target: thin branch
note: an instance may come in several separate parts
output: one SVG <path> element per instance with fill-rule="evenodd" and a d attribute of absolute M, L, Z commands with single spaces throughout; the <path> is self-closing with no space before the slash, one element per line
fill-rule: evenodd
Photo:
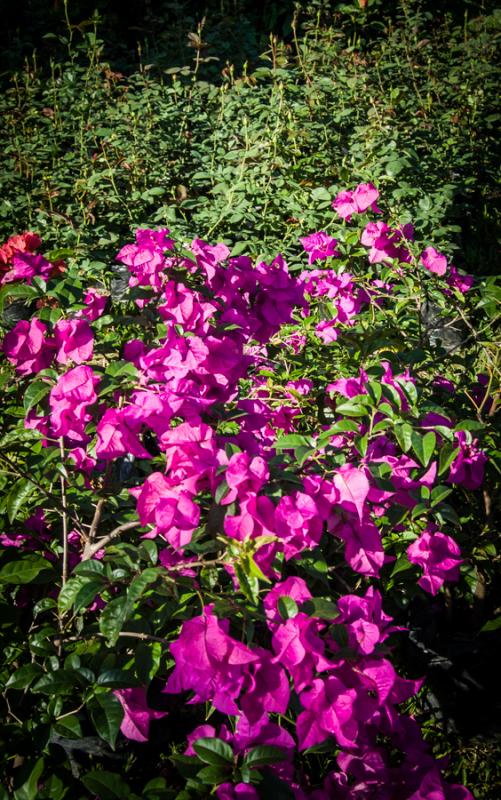
<path fill-rule="evenodd" d="M 96 532 L 101 518 L 102 512 L 105 502 L 105 498 L 100 498 L 96 506 L 94 516 L 89 530 L 88 537 L 88 542 L 92 544 L 95 538 Z"/>
<path fill-rule="evenodd" d="M 85 706 L 85 702 L 83 702 L 80 706 L 56 717 L 56 721 L 60 721 L 60 720 L 70 716 L 77 713 Z"/>
<path fill-rule="evenodd" d="M 185 562 L 174 565 L 166 567 L 167 571 L 182 571 L 180 570 L 196 567 L 200 567 L 223 566 L 226 564 L 230 565 L 233 563 L 231 561 L 220 559 L 215 559 L 213 560 L 204 561 L 202 560 Z"/>
<path fill-rule="evenodd" d="M 170 644 L 169 640 L 164 638 L 140 632 L 127 631 L 123 631 L 118 634 L 120 638 L 134 638 L 146 641 L 158 642 L 166 645 Z"/>
<path fill-rule="evenodd" d="M 143 641 L 152 641 L 167 645 L 170 644 L 169 640 L 142 632 L 128 631 L 121 631 L 118 635 L 119 638 L 132 638 L 139 639 Z M 99 638 L 107 638 L 102 632 L 93 632 L 86 635 L 61 636 L 56 640 L 54 642 L 56 646 L 62 644 L 62 642 L 78 642 L 86 639 Z"/>
<path fill-rule="evenodd" d="M 82 561 L 88 560 L 94 556 L 98 551 L 120 536 L 122 533 L 135 528 L 142 527 L 138 519 L 137 521 L 125 523 L 117 527 L 108 534 L 100 538 L 100 539 L 93 543 L 89 542 L 85 547 L 82 557 Z"/>
<path fill-rule="evenodd" d="M 64 477 L 61 473 L 60 477 L 61 497 L 63 513 L 62 512 L 63 535 L 63 554 L 62 577 L 62 586 L 64 587 L 68 577 L 68 522 L 66 496 L 66 486 Z M 63 437 L 60 437 L 59 442 L 61 460 L 61 464 L 63 467 L 65 458 Z"/>
<path fill-rule="evenodd" d="M 5 691 L 2 695 L 5 701 L 7 706 L 8 714 L 14 718 L 21 726 L 24 725 L 23 721 L 18 717 L 16 715 L 12 710 L 10 706 L 10 704 L 6 693 Z"/>

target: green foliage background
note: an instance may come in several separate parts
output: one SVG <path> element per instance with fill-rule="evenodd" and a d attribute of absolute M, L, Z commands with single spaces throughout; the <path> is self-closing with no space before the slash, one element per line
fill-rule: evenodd
<path fill-rule="evenodd" d="M 21 228 L 34 227 L 54 246 L 68 246 L 83 256 L 98 248 L 109 258 L 116 243 L 140 223 L 173 225 L 178 232 L 191 231 L 270 254 L 296 248 L 298 232 L 317 225 L 319 203 L 326 208 L 336 190 L 361 180 L 374 180 L 402 218 L 412 218 L 423 234 L 440 246 L 452 241 L 458 265 L 482 275 L 495 272 L 499 229 L 496 134 L 498 125 L 496 52 L 501 26 L 501 15 L 465 4 L 463 16 L 445 11 L 439 15 L 417 2 L 375 3 L 362 10 L 357 4 L 300 4 L 293 14 L 282 13 L 284 38 L 272 33 L 265 40 L 262 26 L 272 18 L 263 16 L 260 30 L 249 16 L 221 13 L 205 20 L 147 18 L 132 35 L 143 36 L 148 23 L 152 34 L 132 53 L 115 41 L 104 42 L 98 13 L 88 20 L 72 16 L 72 2 L 67 5 L 66 29 L 57 34 L 45 29 L 19 47 L 25 54 L 29 43 L 41 45 L 42 53 L 30 51 L 18 72 L 3 74 L 5 90 L 1 100 L 0 149 L 6 158 L 0 181 L 0 226 L 5 236 Z"/>

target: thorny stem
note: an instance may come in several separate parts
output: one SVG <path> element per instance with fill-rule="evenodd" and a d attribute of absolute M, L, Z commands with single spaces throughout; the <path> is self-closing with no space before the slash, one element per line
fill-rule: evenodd
<path fill-rule="evenodd" d="M 167 571 L 178 571 L 189 568 L 198 567 L 202 567 L 221 566 L 225 564 L 230 564 L 231 562 L 227 560 L 221 559 L 213 559 L 215 560 L 197 561 L 191 561 L 185 562 L 175 565 L 169 566 Z"/>
<path fill-rule="evenodd" d="M 169 641 L 164 638 L 140 632 L 127 631 L 123 631 L 119 633 L 119 638 L 135 638 L 146 641 L 151 641 L 160 643 L 168 645 Z"/>
<path fill-rule="evenodd" d="M 98 501 L 95 508 L 95 512 L 89 530 L 88 534 L 83 537 L 86 542 L 86 545 L 94 542 L 104 506 L 105 502 L 105 498 L 101 497 Z M 103 483 L 103 490 L 106 492 L 111 472 L 111 462 L 108 462 L 105 473 Z"/>
<path fill-rule="evenodd" d="M 64 587 L 68 577 L 68 522 L 66 496 L 66 486 L 64 477 L 61 473 L 60 477 L 61 495 L 63 513 L 62 514 L 63 536 L 63 553 L 62 576 L 62 586 Z M 64 465 L 65 454 L 64 453 L 64 444 L 63 437 L 60 437 L 59 442 L 61 461 L 62 465 Z"/>
<path fill-rule="evenodd" d="M 121 631 L 118 635 L 119 638 L 134 638 L 146 641 L 158 642 L 166 645 L 170 644 L 169 640 L 159 637 L 141 632 L 129 631 Z M 106 636 L 99 632 L 92 632 L 87 635 L 67 636 L 62 637 L 55 641 L 55 645 L 59 645 L 63 642 L 75 642 L 82 641 L 86 639 L 97 638 L 106 638 Z"/>

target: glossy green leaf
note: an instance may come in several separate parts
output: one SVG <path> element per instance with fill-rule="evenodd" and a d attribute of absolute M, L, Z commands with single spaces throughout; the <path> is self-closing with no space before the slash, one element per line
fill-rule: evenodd
<path fill-rule="evenodd" d="M 246 754 L 244 760 L 244 764 L 249 767 L 257 767 L 264 766 L 280 762 L 286 760 L 286 754 L 282 748 L 270 745 L 260 745 L 249 750 Z"/>
<path fill-rule="evenodd" d="M 91 697 L 87 703 L 87 708 L 94 726 L 98 735 L 114 749 L 116 741 L 124 714 L 120 701 L 110 692 L 96 691 L 95 695 Z"/>
<path fill-rule="evenodd" d="M 11 525 L 17 517 L 18 513 L 28 499 L 32 499 L 36 490 L 35 483 L 24 477 L 17 480 L 9 492 L 5 501 L 5 505 L 9 519 Z"/>
<path fill-rule="evenodd" d="M 93 795 L 97 795 L 100 800 L 122 800 L 130 796 L 130 788 L 128 784 L 119 774 L 110 772 L 103 770 L 95 770 L 85 774 L 81 779 L 82 783 Z"/>
<path fill-rule="evenodd" d="M 437 438 L 434 432 L 430 431 L 423 436 L 416 431 L 413 431 L 411 435 L 412 448 L 420 463 L 425 467 L 427 467 L 433 455 L 435 449 Z"/>
<path fill-rule="evenodd" d="M 283 620 L 286 620 L 290 618 L 294 618 L 298 613 L 299 610 L 296 602 L 291 596 L 283 595 L 278 598 L 277 605 L 279 613 Z"/>
<path fill-rule="evenodd" d="M 403 423 L 401 424 L 395 425 L 394 431 L 399 445 L 404 453 L 407 453 L 410 449 L 412 445 L 412 437 L 413 431 L 412 426 L 407 423 Z"/>
<path fill-rule="evenodd" d="M 193 748 L 199 758 L 205 763 L 215 766 L 225 766 L 233 764 L 234 756 L 233 751 L 229 744 L 218 738 L 203 737 L 199 739 L 193 744 Z"/>
<path fill-rule="evenodd" d="M 443 475 L 450 466 L 460 452 L 459 448 L 454 446 L 452 443 L 446 442 L 442 447 L 440 451 L 439 457 L 438 474 L 439 476 Z"/>
<path fill-rule="evenodd" d="M 34 554 L 24 556 L 3 566 L 0 570 L 0 582 L 12 584 L 27 584 L 37 579 L 41 573 L 53 569 L 53 565 L 43 557 Z"/>
<path fill-rule="evenodd" d="M 206 785 L 213 786 L 217 786 L 227 781 L 230 776 L 229 773 L 230 766 L 228 764 L 227 767 L 219 766 L 207 766 L 198 771 L 197 775 L 197 779 Z"/>
<path fill-rule="evenodd" d="M 331 599 L 320 597 L 313 597 L 301 604 L 301 610 L 310 616 L 328 620 L 335 620 L 339 615 L 339 611 L 337 605 Z"/>
<path fill-rule="evenodd" d="M 44 768 L 44 758 L 40 757 L 34 764 L 31 760 L 24 764 L 20 770 L 21 774 L 16 776 L 13 796 L 14 800 L 36 800 L 38 792 L 38 783 L 41 778 Z"/>
<path fill-rule="evenodd" d="M 15 689 L 23 689 L 28 687 L 35 679 L 40 677 L 43 673 L 42 667 L 36 663 L 29 663 L 31 664 L 26 664 L 16 670 L 10 676 L 5 685 L 6 688 Z"/>
<path fill-rule="evenodd" d="M 42 400 L 49 392 L 51 388 L 51 384 L 49 382 L 40 379 L 32 382 L 27 388 L 23 399 L 23 403 L 25 411 L 28 412 Z"/>
<path fill-rule="evenodd" d="M 108 602 L 100 614 L 99 623 L 99 628 L 101 632 L 105 637 L 109 646 L 113 646 L 118 639 L 121 630 L 125 621 L 132 610 L 132 605 L 127 596 L 121 595 Z"/>
<path fill-rule="evenodd" d="M 77 670 L 71 669 L 57 669 L 59 670 L 43 675 L 32 687 L 32 691 L 50 695 L 59 694 L 69 694 L 78 690 L 85 682 Z"/>

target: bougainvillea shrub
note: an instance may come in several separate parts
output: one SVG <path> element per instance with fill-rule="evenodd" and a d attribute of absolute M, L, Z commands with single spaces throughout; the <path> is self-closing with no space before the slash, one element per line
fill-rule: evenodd
<path fill-rule="evenodd" d="M 139 229 L 104 275 L 59 261 L 33 232 L 13 236 L 0 250 L 3 321 L 3 424 L 0 452 L 4 526 L 0 539 L 0 584 L 3 653 L 1 679 L 6 752 L 4 796 L 17 798 L 112 797 L 251 799 L 258 798 L 465 800 L 473 795 L 459 783 L 444 779 L 448 759 L 436 758 L 415 714 L 427 679 L 401 657 L 405 612 L 415 597 L 428 606 L 456 591 L 471 599 L 487 574 L 481 559 L 496 552 L 491 528 L 496 459 L 494 424 L 499 382 L 495 348 L 488 342 L 496 287 L 462 273 L 429 243 L 415 242 L 414 226 L 385 217 L 377 188 L 368 182 L 336 196 L 327 230 L 303 232 L 292 264 L 279 254 L 265 261 L 231 253 L 226 244 L 178 241 L 171 230 Z M 124 269 L 128 276 L 126 291 L 112 291 Z"/>

